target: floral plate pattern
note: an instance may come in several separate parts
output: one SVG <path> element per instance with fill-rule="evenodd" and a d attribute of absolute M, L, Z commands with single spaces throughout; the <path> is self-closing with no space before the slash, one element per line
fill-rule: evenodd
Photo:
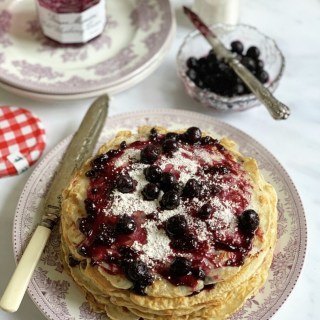
<path fill-rule="evenodd" d="M 119 130 L 135 130 L 137 126 L 146 125 L 156 125 L 165 126 L 172 129 L 196 126 L 218 138 L 226 135 L 237 142 L 242 153 L 256 158 L 266 180 L 273 184 L 278 194 L 278 228 L 276 249 L 269 276 L 266 284 L 255 297 L 251 299 L 233 316 L 232 320 L 248 319 L 253 320 L 269 320 L 285 301 L 297 282 L 305 257 L 307 238 L 307 231 L 304 210 L 298 193 L 289 176 L 281 165 L 265 148 L 252 138 L 243 132 L 227 124 L 197 113 L 178 110 L 155 109 L 151 112 L 145 111 L 123 114 L 109 118 L 99 140 L 97 147 L 110 138 Z M 57 227 L 52 234 L 47 246 L 36 269 L 27 291 L 35 303 L 48 319 L 57 320 L 86 319 L 98 320 L 107 319 L 105 316 L 91 312 L 84 295 L 77 287 L 69 276 L 64 272 L 59 260 L 59 235 Z M 13 231 L 14 253 L 17 261 L 21 255 L 32 233 L 41 217 L 41 209 L 46 191 L 71 137 L 68 137 L 55 147 L 42 161 L 36 168 L 26 184 L 19 201 L 15 215 Z"/>
<path fill-rule="evenodd" d="M 107 25 L 102 35 L 83 45 L 69 44 L 60 44 L 46 37 L 42 33 L 37 17 L 35 2 L 31 0 L 20 1 L 16 0 L 5 0 L 0 2 L 0 81 L 6 84 L 29 91 L 51 94 L 74 94 L 104 89 L 108 90 L 127 81 L 132 81 L 133 77 L 140 73 L 163 58 L 163 52 L 168 50 L 175 24 L 174 17 L 169 0 L 139 0 L 107 1 Z"/>

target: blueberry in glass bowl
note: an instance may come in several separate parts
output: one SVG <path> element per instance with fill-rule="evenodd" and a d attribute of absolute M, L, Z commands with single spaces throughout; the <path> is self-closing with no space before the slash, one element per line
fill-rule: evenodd
<path fill-rule="evenodd" d="M 205 106 L 216 110 L 231 111 L 242 111 L 257 106 L 261 104 L 258 99 L 254 96 L 243 82 L 227 64 L 217 58 L 214 51 L 206 39 L 202 36 L 198 30 L 195 30 L 186 37 L 181 45 L 177 55 L 177 64 L 178 74 L 188 95 Z M 284 71 L 285 63 L 284 57 L 274 40 L 262 33 L 254 27 L 242 24 L 236 25 L 215 24 L 210 27 L 223 43 L 257 78 L 262 83 L 273 93 L 277 87 Z"/>

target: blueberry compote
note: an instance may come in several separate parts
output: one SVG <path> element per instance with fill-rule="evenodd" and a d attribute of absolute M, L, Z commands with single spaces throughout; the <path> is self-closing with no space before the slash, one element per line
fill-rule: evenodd
<path fill-rule="evenodd" d="M 129 143 L 122 142 L 118 149 L 113 149 L 93 159 L 86 175 L 90 181 L 84 206 L 87 216 L 78 220 L 79 228 L 85 239 L 79 244 L 78 251 L 80 255 L 91 259 L 91 264 L 100 266 L 108 273 L 125 276 L 133 283 L 131 291 L 142 296 L 148 286 L 158 277 L 165 278 L 175 285 L 186 285 L 197 291 L 199 281 L 208 278 L 212 283 L 214 271 L 223 266 L 241 266 L 252 246 L 252 240 L 259 225 L 259 215 L 249 207 L 252 189 L 248 175 L 230 152 L 221 145 L 218 140 L 202 135 L 200 128 L 192 127 L 180 134 L 175 133 L 161 134 L 152 129 L 148 139 Z M 75 267 L 79 263 L 72 263 Z M 252 51 L 251 55 L 258 54 Z"/>

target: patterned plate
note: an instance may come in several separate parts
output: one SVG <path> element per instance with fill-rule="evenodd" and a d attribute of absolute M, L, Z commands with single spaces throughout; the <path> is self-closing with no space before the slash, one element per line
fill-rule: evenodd
<path fill-rule="evenodd" d="M 217 137 L 228 136 L 238 143 L 241 151 L 245 154 L 256 158 L 267 181 L 271 182 L 275 187 L 279 196 L 278 209 L 279 213 L 278 226 L 278 240 L 269 278 L 265 286 L 254 298 L 250 299 L 238 313 L 233 316 L 232 320 L 248 319 L 255 320 L 269 320 L 285 301 L 297 282 L 305 257 L 307 237 L 306 222 L 303 207 L 296 189 L 287 173 L 279 163 L 267 150 L 251 137 L 236 128 L 207 116 L 192 112 L 176 110 L 160 109 L 151 111 L 124 114 L 109 118 L 99 141 L 98 145 L 111 138 L 118 130 L 125 129 L 135 130 L 138 125 L 161 125 L 172 129 L 193 126 L 197 126 Z M 71 279 L 62 269 L 59 259 L 59 236 L 57 229 L 52 235 L 37 267 L 28 289 L 29 294 L 35 303 L 48 319 L 60 320 L 73 319 L 90 319 L 95 320 L 106 319 L 102 316 L 91 312 L 83 294 L 76 286 Z M 50 180 L 55 172 L 57 161 L 61 160 L 62 155 L 71 137 L 69 137 L 56 146 L 42 161 L 33 172 L 24 189 L 18 204 L 14 221 L 13 236 L 15 257 L 18 259 L 26 244 L 40 217 L 44 195 L 50 184 Z"/>
<path fill-rule="evenodd" d="M 175 24 L 174 17 L 169 0 L 139 0 L 107 1 L 107 25 L 102 35 L 84 45 L 63 45 L 49 39 L 42 34 L 38 20 L 34 1 L 30 0 L 21 1 L 15 0 L 0 0 L 0 81 L 12 86 L 39 93 L 58 94 L 73 94 L 112 88 L 118 84 L 127 81 L 132 81 L 133 77 L 137 76 L 151 65 L 163 58 L 164 54 L 169 48 L 168 42 L 172 37 Z"/>

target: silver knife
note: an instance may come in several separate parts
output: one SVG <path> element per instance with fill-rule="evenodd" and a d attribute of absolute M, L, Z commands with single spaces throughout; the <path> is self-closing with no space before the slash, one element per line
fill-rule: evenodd
<path fill-rule="evenodd" d="M 87 112 L 80 126 L 70 142 L 57 170 L 45 199 L 42 219 L 40 223 L 37 227 L 12 276 L 0 301 L 0 307 L 4 310 L 10 312 L 15 312 L 19 307 L 30 280 L 50 235 L 60 216 L 61 200 L 61 195 L 63 190 L 68 184 L 74 171 L 79 168 L 92 153 L 105 122 L 108 113 L 109 99 L 107 95 L 103 95 L 95 100 Z"/>
<path fill-rule="evenodd" d="M 219 59 L 223 59 L 236 73 L 243 81 L 249 88 L 254 95 L 259 99 L 261 103 L 265 105 L 273 118 L 277 120 L 282 119 L 286 119 L 290 116 L 290 111 L 288 107 L 275 98 L 267 88 L 242 64 L 239 61 L 224 45 L 220 40 L 206 24 L 201 20 L 199 16 L 187 7 L 183 7 L 184 12 L 195 26 L 206 39 L 210 43 Z"/>

